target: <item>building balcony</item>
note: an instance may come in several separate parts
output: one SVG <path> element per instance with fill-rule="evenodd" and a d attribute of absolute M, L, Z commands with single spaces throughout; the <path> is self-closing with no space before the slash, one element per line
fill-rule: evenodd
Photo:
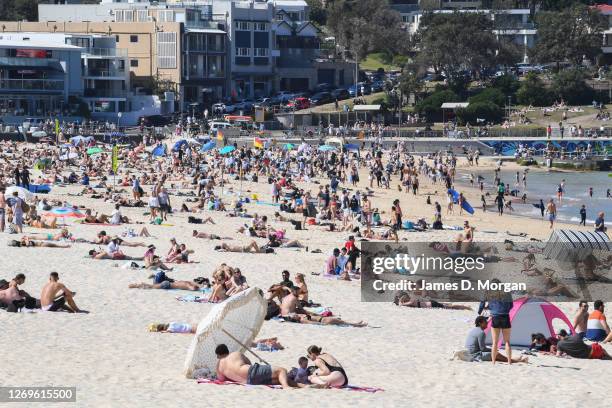
<path fill-rule="evenodd" d="M 83 75 L 84 78 L 110 78 L 125 79 L 126 73 L 126 69 L 105 69 L 93 68 L 89 68 L 84 70 Z"/>
<path fill-rule="evenodd" d="M 0 92 L 5 91 L 10 91 L 38 93 L 63 92 L 64 88 L 64 80 L 40 79 L 0 79 Z"/>
<path fill-rule="evenodd" d="M 123 90 L 119 90 L 102 88 L 84 88 L 84 97 L 89 98 L 96 98 L 100 97 L 109 98 L 127 98 L 127 91 Z"/>
<path fill-rule="evenodd" d="M 114 58 L 117 57 L 121 58 L 129 56 L 126 49 L 108 48 L 95 48 L 87 48 L 82 52 L 88 57 Z"/>

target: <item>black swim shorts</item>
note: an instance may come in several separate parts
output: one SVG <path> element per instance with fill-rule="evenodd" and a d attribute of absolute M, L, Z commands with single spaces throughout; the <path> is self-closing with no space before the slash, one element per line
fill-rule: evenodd
<path fill-rule="evenodd" d="M 257 363 L 253 363 L 250 367 L 248 371 L 247 384 L 254 385 L 268 385 L 272 384 L 272 369 L 270 365 L 261 365 Z"/>
<path fill-rule="evenodd" d="M 506 329 L 511 328 L 511 324 L 509 315 L 501 315 L 499 316 L 493 316 L 492 319 L 492 326 L 493 328 Z"/>

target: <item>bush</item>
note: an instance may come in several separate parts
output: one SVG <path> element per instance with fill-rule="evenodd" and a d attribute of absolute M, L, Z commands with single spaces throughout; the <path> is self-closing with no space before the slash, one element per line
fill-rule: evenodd
<path fill-rule="evenodd" d="M 550 92 L 535 73 L 529 73 L 517 91 L 516 95 L 518 103 L 523 105 L 544 106 L 551 106 L 553 98 Z"/>
<path fill-rule="evenodd" d="M 458 109 L 456 115 L 459 123 L 464 124 L 468 123 L 475 125 L 483 121 L 496 123 L 500 122 L 503 117 L 503 110 L 496 104 L 489 102 L 476 102 L 471 104 L 466 108 L 462 108 Z"/>
<path fill-rule="evenodd" d="M 392 60 L 392 65 L 396 66 L 397 67 L 403 67 L 408 63 L 409 59 L 407 56 L 401 55 L 395 55 Z"/>
<path fill-rule="evenodd" d="M 574 105 L 586 105 L 591 103 L 594 97 L 594 90 L 586 84 L 584 73 L 578 69 L 568 69 L 560 72 L 554 76 L 552 86 L 552 91 L 555 97 L 564 100 L 567 104 Z"/>
<path fill-rule="evenodd" d="M 506 74 L 499 77 L 496 77 L 493 81 L 493 86 L 501 91 L 506 96 L 514 95 L 520 87 L 520 83 L 513 74 Z"/>
<path fill-rule="evenodd" d="M 441 90 L 435 92 L 421 101 L 417 104 L 416 109 L 419 113 L 425 115 L 428 119 L 432 121 L 441 116 L 442 111 L 441 109 L 441 105 L 446 102 L 457 102 L 460 100 L 458 96 L 453 91 L 449 90 Z"/>
<path fill-rule="evenodd" d="M 487 88 L 477 94 L 469 99 L 470 104 L 477 103 L 491 103 L 495 104 L 499 107 L 504 106 L 506 101 L 506 98 L 504 94 L 500 89 L 494 88 Z"/>

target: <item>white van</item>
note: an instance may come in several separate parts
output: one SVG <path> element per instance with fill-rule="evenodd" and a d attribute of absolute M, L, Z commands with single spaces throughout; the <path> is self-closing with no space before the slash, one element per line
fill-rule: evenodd
<path fill-rule="evenodd" d="M 211 123 L 210 121 L 210 130 L 211 134 L 215 133 L 220 129 L 224 129 L 233 128 L 233 126 L 231 123 L 227 122 L 212 121 Z"/>

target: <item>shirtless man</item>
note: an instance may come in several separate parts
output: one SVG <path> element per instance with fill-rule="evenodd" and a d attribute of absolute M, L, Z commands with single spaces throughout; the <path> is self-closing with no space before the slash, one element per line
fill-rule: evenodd
<path fill-rule="evenodd" d="M 215 350 L 218 360 L 216 371 L 218 379 L 222 381 L 229 380 L 243 384 L 256 385 L 280 385 L 286 389 L 298 386 L 288 378 L 286 369 L 265 364 L 253 363 L 243 354 L 239 352 L 230 352 L 225 344 L 218 344 Z"/>
<path fill-rule="evenodd" d="M 50 272 L 49 282 L 43 287 L 41 294 L 41 309 L 44 311 L 56 311 L 63 309 L 71 313 L 89 313 L 80 309 L 79 309 L 73 299 L 74 293 L 69 290 L 65 285 L 59 282 L 59 276 L 57 272 Z M 58 297 L 57 296 L 60 292 L 62 292 L 62 296 Z"/>
<path fill-rule="evenodd" d="M 139 283 L 129 284 L 128 288 L 147 289 L 162 289 L 166 290 L 173 289 L 177 289 L 193 291 L 199 290 L 201 287 L 197 284 L 193 282 L 189 281 L 180 280 L 171 282 L 167 280 L 157 284 L 151 284 L 143 282 Z"/>
<path fill-rule="evenodd" d="M 112 255 L 107 252 L 103 251 L 97 251 L 93 249 L 88 253 L 91 258 L 97 260 L 109 259 L 114 260 L 121 260 L 140 261 L 144 260 L 144 257 L 134 257 L 126 255 L 121 252 L 114 252 Z"/>
<path fill-rule="evenodd" d="M 225 243 L 215 247 L 214 249 L 218 251 L 225 252 L 249 253 L 265 253 L 267 249 L 262 248 L 257 245 L 256 241 L 252 240 L 248 245 L 243 246 L 237 245 L 231 246 Z"/>
<path fill-rule="evenodd" d="M 589 316 L 588 309 L 588 302 L 583 300 L 579 302 L 579 308 L 574 318 L 573 326 L 576 334 L 583 338 L 586 335 L 588 316 Z"/>

